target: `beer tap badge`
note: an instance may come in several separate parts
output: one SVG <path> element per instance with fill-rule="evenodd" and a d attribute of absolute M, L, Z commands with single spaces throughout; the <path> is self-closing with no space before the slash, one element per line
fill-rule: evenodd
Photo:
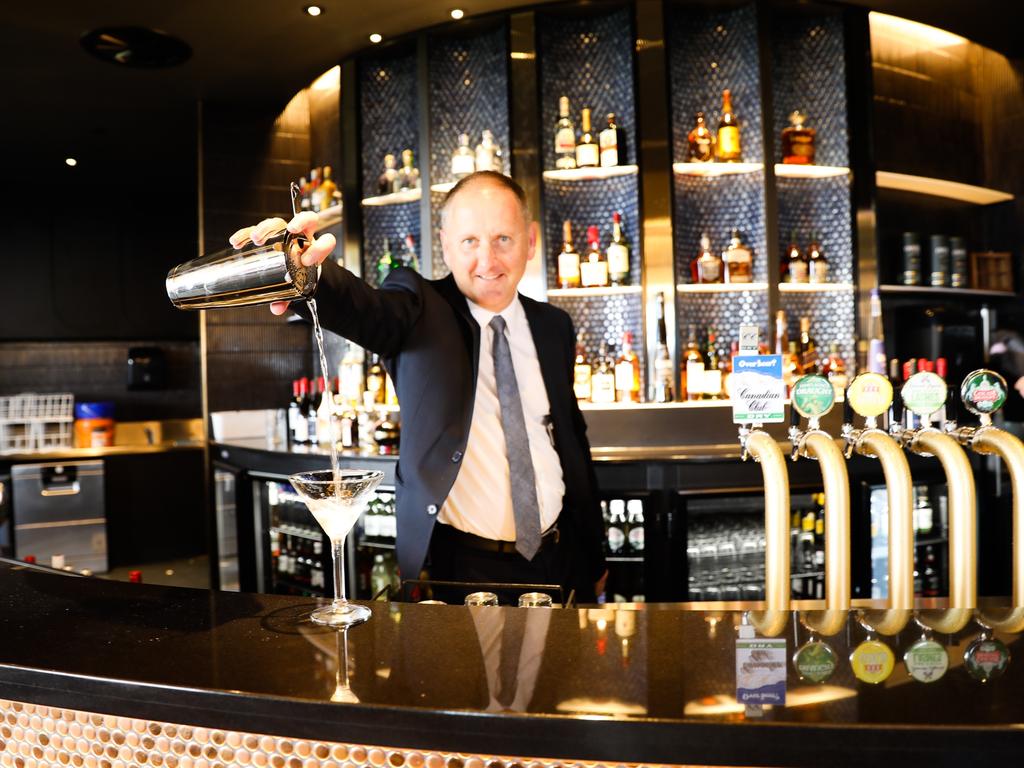
<path fill-rule="evenodd" d="M 835 400 L 835 391 L 831 383 L 826 377 L 819 375 L 806 375 L 798 379 L 794 384 L 791 398 L 793 408 L 802 416 L 809 419 L 818 418 L 827 414 L 833 407 Z"/>
<path fill-rule="evenodd" d="M 1005 403 L 1007 398 L 1007 383 L 1001 375 L 993 371 L 985 369 L 980 369 L 972 372 L 966 376 L 961 386 L 960 395 L 965 408 L 972 413 L 979 416 L 991 415 L 998 411 Z"/>
<path fill-rule="evenodd" d="M 850 385 L 846 395 L 854 412 L 865 418 L 873 418 L 881 415 L 887 411 L 893 401 L 893 387 L 888 378 L 880 374 L 871 372 L 858 375 Z"/>
<path fill-rule="evenodd" d="M 946 402 L 947 390 L 944 380 L 936 374 L 931 372 L 920 372 L 911 376 L 902 387 L 901 394 L 905 407 L 916 415 L 927 418 L 943 408 Z"/>

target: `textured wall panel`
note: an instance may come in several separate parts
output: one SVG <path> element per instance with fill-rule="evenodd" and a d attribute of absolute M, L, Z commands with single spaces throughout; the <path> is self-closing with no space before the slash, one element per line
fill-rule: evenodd
<path fill-rule="evenodd" d="M 678 293 L 676 306 L 680 349 L 686 345 L 689 325 L 695 325 L 698 335 L 698 342 L 702 343 L 704 330 L 708 327 L 714 327 L 717 336 L 716 347 L 728 350 L 732 341 L 738 341 L 740 324 L 752 324 L 761 327 L 761 339 L 766 338 L 767 298 L 767 290 L 717 293 Z"/>
<path fill-rule="evenodd" d="M 801 179 L 779 178 L 777 182 L 779 218 L 779 253 L 785 255 L 791 232 L 795 230 L 798 243 L 803 250 L 809 242 L 812 230 L 817 232 L 829 263 L 830 282 L 852 283 L 853 279 L 853 247 L 849 175 L 816 179 Z"/>
<path fill-rule="evenodd" d="M 414 163 L 418 168 L 421 161 L 416 155 L 418 148 L 418 133 L 416 85 L 416 58 L 414 52 L 402 52 L 397 54 L 362 58 L 359 63 L 362 172 L 363 195 L 367 197 L 376 195 L 378 179 L 384 168 L 384 155 L 393 153 L 400 167 L 402 149 L 414 150 Z"/>
<path fill-rule="evenodd" d="M 854 290 L 801 293 L 782 293 L 780 297 L 780 307 L 786 311 L 787 317 L 789 340 L 799 340 L 799 317 L 805 316 L 811 317 L 811 333 L 823 353 L 827 353 L 832 342 L 839 342 L 840 350 L 849 371 L 855 370 L 856 352 L 854 345 L 855 329 L 855 303 Z"/>
<path fill-rule="evenodd" d="M 420 201 L 414 201 L 395 205 L 363 207 L 363 220 L 364 224 L 363 239 L 363 277 L 369 284 L 375 286 L 379 284 L 377 269 L 378 260 L 384 251 L 385 239 L 389 241 L 390 250 L 397 258 L 405 253 L 404 236 L 409 233 L 413 234 L 418 254 L 422 252 L 420 240 Z"/>

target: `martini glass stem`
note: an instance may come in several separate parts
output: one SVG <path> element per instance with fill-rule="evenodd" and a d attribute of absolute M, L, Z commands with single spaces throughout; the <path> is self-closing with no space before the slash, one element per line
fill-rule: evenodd
<path fill-rule="evenodd" d="M 334 605 L 337 609 L 343 607 L 347 602 L 344 575 L 344 559 L 345 537 L 336 540 L 332 540 L 332 560 L 334 576 Z"/>

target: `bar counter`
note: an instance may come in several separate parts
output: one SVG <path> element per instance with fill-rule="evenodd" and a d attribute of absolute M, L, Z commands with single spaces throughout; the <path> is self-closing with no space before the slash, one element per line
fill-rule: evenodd
<path fill-rule="evenodd" d="M 736 628 L 743 614 L 736 610 L 692 610 L 683 605 L 647 605 L 643 610 L 598 608 L 564 609 L 477 608 L 376 602 L 371 620 L 342 634 L 306 622 L 312 599 L 137 585 L 48 573 L 4 564 L 0 569 L 0 691 L 0 764 L 11 754 L 82 766 L 82 755 L 134 764 L 179 766 L 225 764 L 274 765 L 361 764 L 441 768 L 590 762 L 797 766 L 802 765 L 960 765 L 972 755 L 984 755 L 991 764 L 1017 759 L 1024 746 L 1021 647 L 1018 636 L 999 635 L 1014 657 L 1003 675 L 984 684 L 968 675 L 962 653 L 981 630 L 974 623 L 957 636 L 934 636 L 948 651 L 950 670 L 935 683 L 912 681 L 900 660 L 887 681 L 875 686 L 856 681 L 846 657 L 866 636 L 855 620 L 829 641 L 840 661 L 826 684 L 801 683 L 789 662 L 785 707 L 766 707 L 756 719 L 736 703 Z M 515 696 L 503 696 L 501 649 L 507 619 L 521 617 L 519 666 L 514 668 Z M 912 624 L 897 638 L 884 638 L 898 658 L 921 634 Z M 787 658 L 809 635 L 791 623 L 785 632 Z"/>

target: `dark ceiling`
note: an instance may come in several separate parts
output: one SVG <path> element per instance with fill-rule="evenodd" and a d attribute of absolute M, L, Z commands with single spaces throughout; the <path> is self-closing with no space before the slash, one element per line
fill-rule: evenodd
<path fill-rule="evenodd" d="M 444 2 L 409 0 L 322 0 L 326 12 L 317 19 L 303 13 L 304 0 L 220 0 L 216 2 L 139 0 L 58 0 L 56 4 L 8 3 L 4 9 L 5 44 L 0 50 L 0 67 L 4 82 L 3 163 L 17 170 L 28 170 L 40 177 L 69 172 L 62 160 L 71 154 L 80 160 L 76 173 L 98 172 L 133 184 L 158 170 L 194 173 L 196 100 L 265 107 L 285 104 L 290 96 L 343 58 L 368 45 L 367 34 L 377 31 L 387 38 L 450 20 L 447 12 L 458 3 L 470 16 L 529 3 L 504 0 L 448 0 Z M 1017 0 L 853 0 L 857 4 L 928 22 L 957 32 L 1017 58 L 1024 55 L 1024 3 Z M 192 58 L 181 67 L 165 70 L 130 69 L 95 60 L 80 47 L 81 35 L 100 26 L 132 26 L 156 27 L 182 39 L 193 48 Z"/>

